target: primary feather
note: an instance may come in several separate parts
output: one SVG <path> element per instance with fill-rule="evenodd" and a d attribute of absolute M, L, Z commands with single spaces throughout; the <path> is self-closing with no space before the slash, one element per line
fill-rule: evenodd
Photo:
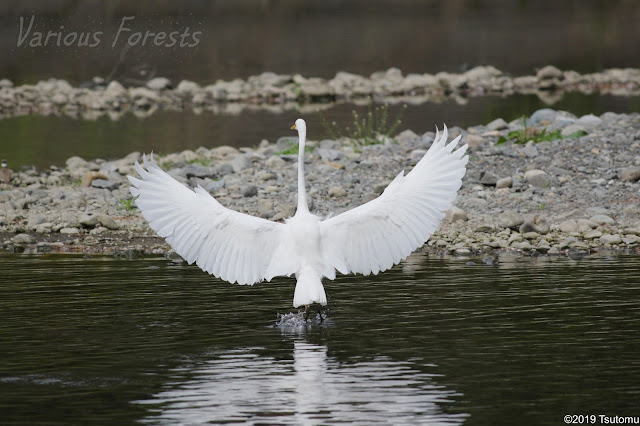
<path fill-rule="evenodd" d="M 295 215 L 281 224 L 227 209 L 199 185 L 194 191 L 178 182 L 160 168 L 151 157 L 151 163 L 143 156 L 144 168 L 136 162 L 136 169 L 141 178 L 128 177 L 136 203 L 152 228 L 162 237 L 190 264 L 194 262 L 205 271 L 232 283 L 251 284 L 278 276 L 296 275 L 297 283 L 294 298 L 294 307 L 315 303 L 326 305 L 326 295 L 321 281 L 323 277 L 334 279 L 336 270 L 342 273 L 376 274 L 392 267 L 426 242 L 453 203 L 466 169 L 466 145 L 454 151 L 460 136 L 447 144 L 447 126 L 441 134 L 437 133 L 433 145 L 407 176 L 401 171 L 379 197 L 347 212 L 322 220 L 308 211 L 304 178 L 304 148 L 307 124 L 299 118 L 294 126 L 299 131 L 298 190 L 298 208 Z"/>

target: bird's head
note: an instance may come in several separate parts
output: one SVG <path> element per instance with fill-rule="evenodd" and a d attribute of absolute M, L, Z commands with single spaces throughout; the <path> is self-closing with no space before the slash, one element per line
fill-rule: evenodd
<path fill-rule="evenodd" d="M 297 119 L 291 129 L 297 129 L 299 133 L 306 133 L 306 122 L 302 119 Z"/>

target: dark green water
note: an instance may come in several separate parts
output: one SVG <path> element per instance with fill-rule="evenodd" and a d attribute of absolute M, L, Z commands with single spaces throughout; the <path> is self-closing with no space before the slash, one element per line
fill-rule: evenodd
<path fill-rule="evenodd" d="M 258 145 L 263 138 L 275 143 L 279 137 L 295 135 L 289 128 L 297 118 L 304 117 L 309 126 L 309 137 L 314 140 L 331 137 L 322 121 L 336 122 L 340 130 L 353 125 L 352 111 L 356 110 L 361 117 L 367 114 L 367 106 L 340 104 L 318 112 L 313 110 L 302 112 L 294 109 L 278 112 L 263 110 L 246 110 L 238 114 L 221 114 L 205 113 L 198 115 L 191 112 L 157 112 L 146 118 L 138 118 L 129 112 L 116 121 L 104 116 L 96 120 L 86 120 L 64 117 L 31 115 L 0 120 L 0 158 L 6 158 L 14 170 L 24 165 L 35 165 L 42 170 L 53 164 L 63 166 L 67 158 L 77 155 L 89 160 L 97 158 L 111 159 L 120 158 L 134 151 L 168 153 L 204 146 L 210 148 L 222 145 L 249 147 Z M 504 98 L 493 96 L 471 98 L 463 106 L 452 99 L 439 104 L 431 102 L 408 106 L 400 116 L 402 122 L 396 130 L 410 129 L 421 134 L 445 123 L 450 126 L 468 127 L 487 123 L 500 116 L 509 121 L 549 106 L 535 95 L 517 95 Z M 586 114 L 601 114 L 608 111 L 627 113 L 640 111 L 640 98 L 566 93 L 552 108 L 569 111 L 578 116 Z M 402 106 L 394 105 L 389 108 L 390 121 L 398 115 Z"/>
<path fill-rule="evenodd" d="M 195 267 L 171 263 L 162 258 L 131 260 L 58 256 L 36 257 L 0 254 L 0 423 L 14 424 L 55 423 L 165 423 L 328 424 L 350 421 L 362 424 L 562 424 L 564 414 L 638 415 L 640 388 L 640 257 L 590 257 L 575 261 L 564 258 L 500 258 L 495 266 L 487 266 L 479 259 L 446 260 L 418 253 L 388 273 L 374 277 L 344 276 L 326 286 L 330 308 L 328 321 L 308 327 L 276 326 L 277 313 L 291 313 L 294 280 L 282 279 L 252 287 L 233 286 L 208 276 Z"/>
<path fill-rule="evenodd" d="M 638 51 L 640 7 L 638 2 L 626 0 L 593 0 L 571 1 L 537 0 L 450 0 L 446 1 L 384 0 L 262 0 L 221 0 L 213 2 L 202 0 L 159 1 L 32 0 L 0 2 L 0 75 L 21 84 L 54 77 L 67 79 L 76 85 L 97 76 L 114 78 L 126 84 L 143 81 L 152 76 L 164 76 L 176 81 L 187 79 L 206 84 L 222 79 L 244 78 L 266 71 L 328 78 L 343 70 L 365 75 L 396 66 L 406 73 L 457 71 L 468 66 L 491 64 L 504 71 L 516 74 L 528 74 L 547 64 L 583 72 L 591 72 L 612 67 L 639 67 Z M 134 32 L 182 32 L 186 29 L 200 32 L 199 43 L 193 47 L 125 41 Z M 61 34 L 102 32 L 99 45 L 80 47 L 74 43 L 62 44 L 55 41 L 29 46 L 34 31 Z M 123 25 L 131 31 L 116 37 L 126 15 L 135 18 Z M 28 36 L 26 29 L 32 16 L 34 28 Z M 24 30 L 20 30 L 20 17 L 25 19 Z M 21 34 L 26 40 L 19 46 Z"/>

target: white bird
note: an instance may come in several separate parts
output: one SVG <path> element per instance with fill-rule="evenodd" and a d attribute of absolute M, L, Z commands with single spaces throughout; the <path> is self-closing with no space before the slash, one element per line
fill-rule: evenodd
<path fill-rule="evenodd" d="M 293 301 L 294 307 L 316 303 L 325 306 L 327 301 L 322 278 L 335 279 L 337 270 L 342 273 L 376 274 L 392 267 L 424 244 L 435 230 L 454 200 L 466 170 L 466 144 L 455 151 L 460 135 L 447 145 L 447 128 L 437 136 L 429 150 L 407 175 L 401 171 L 379 197 L 352 210 L 324 219 L 310 213 L 307 202 L 304 174 L 304 158 L 306 131 L 306 122 L 299 118 L 291 128 L 297 129 L 299 136 L 298 175 L 298 201 L 295 215 L 281 223 L 255 217 L 225 208 L 200 185 L 194 191 L 175 180 L 158 166 L 152 156 L 150 164 L 143 156 L 146 171 L 137 161 L 135 167 L 141 178 L 128 177 L 136 203 L 152 228 L 162 237 L 191 265 L 194 261 L 203 270 L 229 282 L 250 285 L 279 276 L 295 276 L 297 280 Z"/>

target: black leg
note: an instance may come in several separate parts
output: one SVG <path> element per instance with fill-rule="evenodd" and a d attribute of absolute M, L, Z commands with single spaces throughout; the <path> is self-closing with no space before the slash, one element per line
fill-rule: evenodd
<path fill-rule="evenodd" d="M 305 305 L 304 320 L 307 321 L 309 316 L 309 305 Z"/>

